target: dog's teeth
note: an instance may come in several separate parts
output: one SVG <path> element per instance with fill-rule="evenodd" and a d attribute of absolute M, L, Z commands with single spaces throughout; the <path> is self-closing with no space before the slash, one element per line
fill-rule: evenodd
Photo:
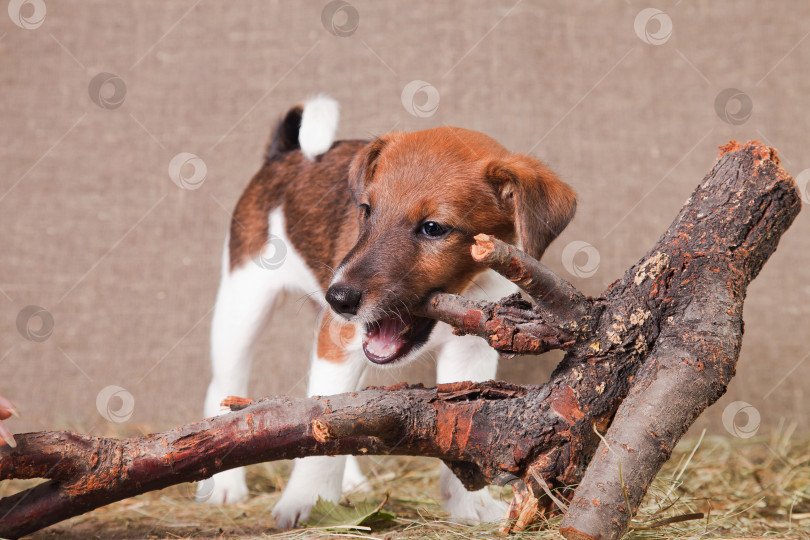
<path fill-rule="evenodd" d="M 373 354 L 378 357 L 383 358 L 387 357 L 395 353 L 398 347 L 393 343 L 388 343 L 382 346 L 375 341 L 369 342 L 368 350 Z"/>

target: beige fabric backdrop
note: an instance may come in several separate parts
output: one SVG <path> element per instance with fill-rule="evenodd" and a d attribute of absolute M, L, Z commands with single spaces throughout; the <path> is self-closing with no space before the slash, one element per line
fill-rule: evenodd
<path fill-rule="evenodd" d="M 376 2 L 357 0 L 336 10 L 333 27 L 321 21 L 326 2 L 189 0 L 121 2 L 43 0 L 24 4 L 16 21 L 0 12 L 0 76 L 3 88 L 0 203 L 2 269 L 0 275 L 0 392 L 18 403 L 25 419 L 11 423 L 16 431 L 67 427 L 88 432 L 164 428 L 200 418 L 208 370 L 208 333 L 219 276 L 221 247 L 232 206 L 258 165 L 271 124 L 287 107 L 317 92 L 327 92 L 343 103 L 340 137 L 366 137 L 392 130 L 455 124 L 487 132 L 515 151 L 530 152 L 546 161 L 580 193 L 579 215 L 547 254 L 544 262 L 589 294 L 598 294 L 651 246 L 716 159 L 717 146 L 731 139 L 760 139 L 777 147 L 789 173 L 810 177 L 810 47 L 808 2 L 617 2 Z M 761 413 L 760 433 L 769 433 L 782 419 L 808 429 L 810 281 L 810 212 L 800 215 L 751 289 L 745 308 L 746 332 L 738 373 L 726 397 L 698 422 L 721 434 L 723 409 L 733 401 L 745 401 Z M 299 295 L 292 295 L 273 320 L 258 349 L 250 395 L 304 394 L 313 311 Z M 560 355 L 504 361 L 499 375 L 507 380 L 536 383 L 545 379 Z M 183 151 L 197 155 L 205 164 L 205 179 L 195 190 L 179 189 L 167 173 L 172 158 Z M 414 116 L 403 105 L 402 90 L 415 79 L 431 84 L 439 96 L 438 109 Z M 410 367 L 384 372 L 370 382 L 433 381 L 430 359 Z M 598 255 L 598 266 L 590 278 L 571 275 L 588 273 L 588 249 L 564 265 L 562 249 L 574 241 L 588 242 Z M 405 104 L 430 109 L 424 91 Z M 728 87 L 741 90 L 729 99 L 717 98 Z M 29 304 L 47 310 L 35 316 Z"/>

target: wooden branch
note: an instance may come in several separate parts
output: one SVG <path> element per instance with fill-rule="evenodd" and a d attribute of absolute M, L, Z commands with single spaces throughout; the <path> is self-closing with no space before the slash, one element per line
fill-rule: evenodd
<path fill-rule="evenodd" d="M 404 385 L 311 399 L 271 398 L 254 402 L 233 400 L 233 413 L 142 438 L 118 440 L 55 432 L 16 435 L 17 448 L 0 448 L 0 479 L 45 477 L 51 481 L 0 500 L 0 537 L 15 538 L 110 502 L 177 483 L 206 478 L 222 470 L 263 461 L 315 455 L 354 454 L 406 454 L 443 458 L 470 489 L 507 474 L 520 478 L 531 492 L 519 488 L 509 512 L 517 521 L 503 528 L 517 530 L 553 508 L 546 493 L 573 496 L 561 523 L 561 534 L 572 539 L 619 539 L 656 474 L 694 418 L 724 393 L 737 365 L 742 333 L 742 307 L 748 283 L 756 276 L 799 211 L 801 201 L 794 182 L 780 167 L 774 150 L 754 141 L 741 146 L 731 143 L 657 244 L 597 299 L 586 298 L 540 264 L 490 238 L 479 239 L 478 258 L 529 288 L 539 303 L 535 306 L 514 296 L 493 304 L 480 304 L 449 295 L 436 295 L 422 313 L 451 323 L 459 332 L 479 334 L 503 352 L 534 352 L 563 347 L 568 352 L 544 386 L 518 386 L 501 383 L 457 383 L 432 389 Z M 575 493 L 564 487 L 580 483 Z M 602 443 L 595 430 L 606 433 Z"/>
<path fill-rule="evenodd" d="M 520 250 L 489 235 L 480 234 L 475 237 L 476 243 L 470 248 L 473 259 L 497 271 L 518 285 L 536 301 L 535 305 L 526 302 L 518 294 L 502 299 L 496 303 L 475 302 L 456 295 L 437 293 L 431 297 L 421 311 L 421 315 L 438 319 L 451 325 L 458 334 L 472 334 L 485 338 L 493 348 L 506 354 L 529 353 L 536 354 L 555 349 L 570 349 L 580 337 L 587 338 L 592 330 L 591 325 L 598 318 L 601 311 L 600 305 L 582 294 L 566 281 Z"/>
<path fill-rule="evenodd" d="M 505 354 L 531 353 L 536 354 L 555 349 L 567 349 L 575 344 L 576 333 L 561 326 L 549 324 L 544 320 L 540 311 L 527 302 L 521 299 L 519 294 L 504 298 L 495 304 L 475 302 L 460 296 L 442 293 L 435 293 L 421 310 L 420 315 L 437 319 L 452 325 L 458 335 L 469 334 L 477 335 L 486 339 L 491 346 Z M 578 330 L 582 328 L 575 323 L 570 325 Z"/>
<path fill-rule="evenodd" d="M 498 382 L 481 383 L 456 383 L 435 388 L 400 385 L 393 387 L 371 388 L 355 393 L 306 399 L 272 398 L 234 405 L 238 411 L 142 438 L 120 439 L 85 436 L 67 432 L 43 432 L 17 435 L 18 448 L 0 448 L 0 478 L 47 478 L 51 481 L 0 500 L 0 538 L 17 538 L 62 520 L 134 495 L 179 483 L 204 479 L 219 471 L 260 462 L 316 455 L 359 454 L 396 454 L 429 456 L 467 465 L 467 485 L 480 488 L 505 469 L 518 472 L 533 448 L 556 446 L 566 435 L 556 432 L 556 417 L 545 418 L 539 403 L 549 393 Z M 498 430 L 489 424 L 494 417 L 502 418 Z"/>
<path fill-rule="evenodd" d="M 545 319 L 559 327 L 572 327 L 577 330 L 588 315 L 589 300 L 573 286 L 527 254 L 513 246 L 487 234 L 480 234 L 474 237 L 476 243 L 470 248 L 473 259 L 492 268 L 516 284 L 536 301 Z"/>
<path fill-rule="evenodd" d="M 671 226 L 645 258 L 628 272 L 620 285 L 612 288 L 612 294 L 633 294 L 648 306 L 659 304 L 658 333 L 649 355 L 595 455 L 560 526 L 564 536 L 571 539 L 620 539 L 653 479 L 681 437 L 703 410 L 721 397 L 734 374 L 742 340 L 743 327 L 742 310 L 747 288 L 776 248 L 782 233 L 788 228 L 801 208 L 800 197 L 793 180 L 780 166 L 775 150 L 752 140 L 743 146 L 733 143 L 723 147 L 717 164 L 695 191 Z M 618 478 L 619 461 L 625 478 Z"/>

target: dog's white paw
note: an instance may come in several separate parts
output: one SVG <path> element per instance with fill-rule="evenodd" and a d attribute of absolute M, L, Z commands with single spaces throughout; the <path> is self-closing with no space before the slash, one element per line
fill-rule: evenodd
<path fill-rule="evenodd" d="M 312 509 L 319 497 L 337 504 L 340 498 L 340 493 L 337 489 L 325 493 L 321 486 L 311 485 L 300 487 L 289 485 L 284 491 L 281 498 L 274 508 L 272 513 L 278 529 L 288 529 L 293 528 L 308 520 L 311 514 Z"/>
<path fill-rule="evenodd" d="M 277 528 L 284 529 L 292 528 L 309 519 L 312 509 L 319 497 L 337 504 L 340 499 L 343 475 L 342 474 L 345 456 L 324 457 L 320 456 L 296 459 L 294 468 L 287 485 L 279 501 L 273 509 L 273 516 L 276 522 Z"/>
<path fill-rule="evenodd" d="M 346 464 L 342 484 L 342 493 L 356 492 L 355 493 L 361 492 L 361 493 L 370 491 L 371 485 L 367 478 L 362 472 L 356 457 L 351 455 L 346 457 Z"/>
<path fill-rule="evenodd" d="M 465 495 L 452 497 L 443 501 L 445 509 L 450 513 L 452 520 L 464 523 L 475 524 L 500 521 L 506 514 L 508 508 L 508 504 L 502 501 L 497 500 L 492 497 L 486 487 L 481 490 L 473 492 L 465 492 Z"/>
<path fill-rule="evenodd" d="M 506 514 L 508 507 L 507 503 L 493 498 L 486 487 L 477 491 L 467 491 L 461 482 L 443 463 L 440 482 L 442 501 L 445 509 L 450 515 L 452 520 L 470 524 L 475 524 L 500 521 Z"/>
<path fill-rule="evenodd" d="M 238 468 L 219 473 L 208 479 L 197 484 L 196 501 L 215 505 L 226 504 L 233 504 L 245 500 L 248 495 L 248 491 L 245 480 L 244 468 Z"/>
<path fill-rule="evenodd" d="M 312 508 L 317 501 L 317 496 L 313 498 L 312 493 L 314 489 L 308 489 L 306 493 L 293 493 L 288 487 L 284 492 L 281 498 L 274 508 L 272 514 L 276 522 L 277 529 L 291 529 L 308 520 L 311 513 Z"/>

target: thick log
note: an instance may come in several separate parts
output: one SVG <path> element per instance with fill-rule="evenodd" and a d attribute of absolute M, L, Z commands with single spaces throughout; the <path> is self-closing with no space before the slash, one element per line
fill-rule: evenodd
<path fill-rule="evenodd" d="M 641 262 L 632 267 L 621 281 L 610 288 L 607 297 L 639 298 L 638 309 L 648 309 L 658 335 L 650 347 L 650 353 L 583 477 L 561 526 L 562 534 L 571 539 L 621 538 L 647 489 L 680 438 L 703 410 L 724 394 L 736 368 L 743 335 L 743 304 L 748 286 L 777 247 L 778 241 L 800 210 L 800 196 L 793 180 L 780 166 L 774 149 L 753 141 L 741 147 L 734 142 L 722 148 L 719 161 L 691 197 L 671 226 Z M 624 478 L 618 476 L 620 462 Z"/>
<path fill-rule="evenodd" d="M 533 513 L 553 508 L 546 493 L 553 488 L 570 497 L 567 487 L 579 483 L 560 527 L 566 538 L 620 538 L 652 480 L 694 418 L 724 393 L 737 365 L 742 333 L 742 303 L 747 289 L 801 208 L 795 182 L 780 167 L 774 150 L 756 142 L 729 146 L 658 243 L 599 298 L 587 298 L 536 262 L 491 237 L 478 238 L 478 258 L 528 288 L 536 306 L 512 296 L 494 305 L 478 304 L 447 295 L 434 296 L 424 312 L 454 325 L 460 333 L 478 334 L 505 353 L 565 348 L 568 352 L 544 386 L 516 386 L 503 383 L 458 383 L 431 389 L 406 385 L 312 399 L 270 398 L 254 402 L 234 401 L 233 413 L 142 438 L 117 440 L 54 432 L 17 435 L 18 448 L 0 448 L 0 479 L 45 477 L 50 481 L 0 501 L 0 537 L 14 538 L 113 501 L 180 482 L 200 480 L 222 470 L 263 461 L 315 455 L 352 454 L 401 454 L 430 456 L 445 460 L 470 489 L 507 475 L 519 477 L 532 493 L 521 487 L 509 513 L 519 521 L 504 528 L 513 530 L 531 522 Z"/>

